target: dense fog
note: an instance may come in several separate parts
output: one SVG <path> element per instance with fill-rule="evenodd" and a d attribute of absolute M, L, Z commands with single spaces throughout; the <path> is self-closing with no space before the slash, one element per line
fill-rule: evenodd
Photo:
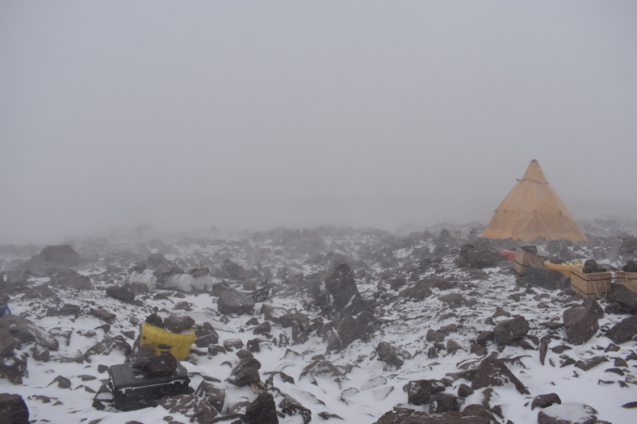
<path fill-rule="evenodd" d="M 115 228 L 134 228 L 143 223 L 171 231 L 217 228 L 233 230 L 324 225 L 369 226 L 393 230 L 405 225 L 424 226 L 443 221 L 485 223 L 533 158 L 538 160 L 553 187 L 578 219 L 635 218 L 634 173 L 637 148 L 637 3 L 629 1 L 600 2 L 582 1 L 517 3 L 503 2 L 166 2 L 37 2 L 7 1 L 0 3 L 0 196 L 0 243 L 50 242 Z"/>

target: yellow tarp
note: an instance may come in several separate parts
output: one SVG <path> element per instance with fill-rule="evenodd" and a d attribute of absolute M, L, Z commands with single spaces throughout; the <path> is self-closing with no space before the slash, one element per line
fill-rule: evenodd
<path fill-rule="evenodd" d="M 150 345 L 154 347 L 156 355 L 160 355 L 162 351 L 171 352 L 175 358 L 182 360 L 188 357 L 192 345 L 196 337 L 193 328 L 184 333 L 180 334 L 176 334 L 159 327 L 154 326 L 146 322 L 142 326 L 140 345 Z"/>
<path fill-rule="evenodd" d="M 561 238 L 577 241 L 586 239 L 569 210 L 561 199 L 549 184 L 537 160 L 532 160 L 528 167 L 524 176 L 513 188 L 497 208 L 489 224 L 483 233 L 481 237 L 498 239 L 531 240 L 541 236 L 549 240 Z"/>

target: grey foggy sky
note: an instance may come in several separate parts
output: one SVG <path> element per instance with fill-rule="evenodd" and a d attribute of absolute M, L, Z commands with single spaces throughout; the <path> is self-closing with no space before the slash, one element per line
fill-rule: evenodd
<path fill-rule="evenodd" d="M 369 226 L 393 229 L 405 223 L 430 224 L 442 221 L 487 223 L 494 209 L 524 172 L 530 160 L 537 158 L 549 180 L 577 218 L 620 215 L 635 218 L 635 173 L 637 158 L 637 5 L 636 1 L 578 2 L 373 2 L 369 1 L 323 2 L 165 2 L 161 1 L 49 2 L 4 1 L 0 3 L 0 243 L 53 241 L 118 226 L 131 227 L 146 222 L 161 228 L 182 229 L 218 227 L 231 229 L 312 226 L 322 224 Z"/>

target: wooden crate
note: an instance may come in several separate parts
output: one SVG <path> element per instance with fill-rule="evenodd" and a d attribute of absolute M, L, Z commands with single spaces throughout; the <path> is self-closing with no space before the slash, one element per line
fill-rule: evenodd
<path fill-rule="evenodd" d="M 520 248 L 516 250 L 515 256 L 512 267 L 518 274 L 522 275 L 526 274 L 527 270 L 529 266 L 534 266 L 543 267 L 546 258 L 544 256 L 531 254 L 527 252 Z"/>
<path fill-rule="evenodd" d="M 637 272 L 631 272 L 615 271 L 615 283 L 624 285 L 632 291 L 637 293 Z"/>
<path fill-rule="evenodd" d="M 574 267 L 571 271 L 571 287 L 574 292 L 585 298 L 605 298 L 610 290 L 612 282 L 612 272 L 592 273 L 584 274 L 581 267 Z"/>

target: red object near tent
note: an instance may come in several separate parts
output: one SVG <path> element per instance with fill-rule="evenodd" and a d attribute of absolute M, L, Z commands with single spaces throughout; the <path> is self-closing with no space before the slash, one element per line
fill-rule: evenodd
<path fill-rule="evenodd" d="M 503 257 L 505 260 L 510 261 L 514 261 L 515 257 L 515 251 L 504 250 L 500 250 L 499 252 Z"/>

